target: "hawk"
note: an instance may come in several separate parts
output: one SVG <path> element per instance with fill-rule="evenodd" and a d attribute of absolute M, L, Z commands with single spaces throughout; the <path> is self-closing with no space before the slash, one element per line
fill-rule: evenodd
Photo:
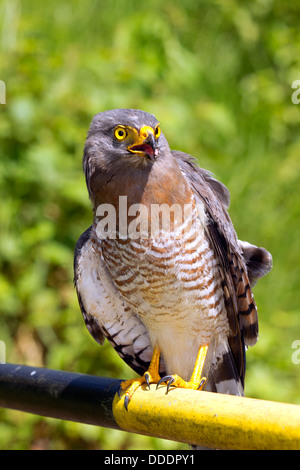
<path fill-rule="evenodd" d="M 272 257 L 268 251 L 238 239 L 227 211 L 229 204 L 229 190 L 207 171 L 199 167 L 193 157 L 180 151 L 171 151 L 157 119 L 152 115 L 140 110 L 117 109 L 98 113 L 92 120 L 84 149 L 83 166 L 94 215 L 93 223 L 80 237 L 75 247 L 74 280 L 80 306 L 87 328 L 96 341 L 102 345 L 106 337 L 122 359 L 141 377 L 121 382 L 120 391 L 124 391 L 126 409 L 135 390 L 143 383 L 166 383 L 168 387 L 180 387 L 240 395 L 244 394 L 245 360 L 246 348 L 255 344 L 258 336 L 258 323 L 257 310 L 251 289 L 257 280 L 266 274 L 272 268 Z M 168 209 L 176 207 L 184 217 Z M 169 224 L 163 225 L 167 216 Z"/>

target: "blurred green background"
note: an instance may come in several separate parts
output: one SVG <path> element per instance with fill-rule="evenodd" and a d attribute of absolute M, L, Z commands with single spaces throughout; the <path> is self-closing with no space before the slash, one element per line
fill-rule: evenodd
<path fill-rule="evenodd" d="M 77 238 L 91 224 L 92 214 L 81 167 L 82 151 L 89 123 L 96 112 L 118 107 L 140 108 L 156 115 L 172 148 L 183 150 L 196 156 L 201 166 L 214 172 L 217 178 L 227 185 L 231 193 L 230 214 L 240 239 L 265 247 L 273 254 L 274 270 L 256 286 L 254 291 L 259 310 L 260 340 L 247 354 L 246 394 L 252 397 L 300 404 L 300 365 L 292 362 L 293 342 L 300 339 L 300 256 L 299 252 L 300 190 L 300 139 L 299 128 L 300 106 L 292 103 L 292 82 L 300 78 L 300 7 L 298 3 L 268 0 L 243 1 L 153 0 L 149 2 L 119 0 L 73 1 L 1 0 L 0 5 L 0 79 L 6 83 L 6 104 L 0 104 L 0 263 L 0 339 L 6 343 L 7 361 L 120 378 L 135 376 L 108 344 L 100 348 L 89 335 L 83 322 L 73 286 L 73 252 Z M 187 448 L 181 444 L 10 411 L 0 410 L 0 449 L 162 449 Z"/>

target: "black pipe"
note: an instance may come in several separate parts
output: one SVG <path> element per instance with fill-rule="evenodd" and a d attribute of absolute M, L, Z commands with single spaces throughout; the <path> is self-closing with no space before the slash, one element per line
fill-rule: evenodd
<path fill-rule="evenodd" d="M 116 423 L 112 411 L 112 403 L 121 381 L 114 379 L 89 375 L 14 364 L 0 364 L 0 407 L 18 410 L 44 416 L 112 428 L 120 429 Z"/>

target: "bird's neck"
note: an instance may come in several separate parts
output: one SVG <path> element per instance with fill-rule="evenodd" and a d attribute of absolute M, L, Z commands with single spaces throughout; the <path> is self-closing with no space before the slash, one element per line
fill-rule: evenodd
<path fill-rule="evenodd" d="M 151 221 L 151 214 L 153 214 L 153 208 L 162 210 L 176 207 L 176 209 L 183 212 L 185 205 L 190 204 L 192 200 L 192 192 L 175 159 L 172 157 L 166 161 L 157 159 L 151 167 L 132 169 L 126 169 L 122 173 L 119 171 L 115 173 L 107 175 L 107 181 L 99 185 L 99 189 L 96 193 L 96 198 L 94 202 L 94 210 L 95 220 L 99 221 L 100 217 L 105 217 L 109 215 L 116 220 L 116 224 L 117 230 L 120 230 L 120 221 L 125 220 L 128 225 L 140 214 L 148 220 L 149 228 Z"/>
<path fill-rule="evenodd" d="M 142 204 L 147 206 L 153 204 L 182 204 L 189 203 L 192 192 L 174 157 L 167 159 L 159 159 L 150 166 L 137 168 L 118 168 L 114 171 L 103 173 L 97 182 L 94 188 L 95 199 L 94 201 L 94 211 L 101 204 L 112 204 L 118 211 L 120 197 L 126 197 L 128 205 L 138 204 Z"/>

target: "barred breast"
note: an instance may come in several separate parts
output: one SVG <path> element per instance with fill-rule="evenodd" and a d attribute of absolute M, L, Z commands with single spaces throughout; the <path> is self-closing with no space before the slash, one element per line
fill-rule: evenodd
<path fill-rule="evenodd" d="M 224 300 L 221 273 L 213 249 L 205 236 L 204 223 L 204 207 L 196 206 L 193 198 L 190 216 L 184 220 L 182 224 L 170 233 L 162 231 L 148 238 L 130 239 L 106 239 L 101 241 L 101 251 L 107 267 L 122 298 L 139 317 L 147 328 L 152 345 L 159 344 L 168 373 L 176 373 L 188 380 L 192 372 L 199 346 L 210 341 L 212 333 L 216 336 L 228 334 L 229 329 Z"/>

